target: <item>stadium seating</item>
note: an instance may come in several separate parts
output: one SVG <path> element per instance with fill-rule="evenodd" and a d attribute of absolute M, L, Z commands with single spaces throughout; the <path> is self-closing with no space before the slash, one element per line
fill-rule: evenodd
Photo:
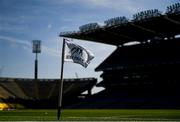
<path fill-rule="evenodd" d="M 4 100 L 3 101 L 9 103 L 16 103 L 21 104 L 27 107 L 34 108 L 51 108 L 56 107 L 57 103 L 57 99 L 59 91 L 59 89 L 58 85 L 60 80 L 58 79 L 40 79 L 35 82 L 34 79 L 10 78 L 0 78 L 0 100 Z M 65 79 L 64 81 L 63 94 L 64 101 L 64 105 L 67 105 L 73 101 L 75 102 L 78 97 L 79 96 L 85 91 L 91 89 L 96 84 L 97 80 L 98 79 L 92 78 L 80 78 L 78 79 Z M 72 100 L 69 102 L 65 100 L 67 100 Z M 36 90 L 36 86 L 38 86 L 37 88 Z"/>
<path fill-rule="evenodd" d="M 137 13 L 133 15 L 133 19 L 131 21 L 125 17 L 117 17 L 104 21 L 105 25 L 100 28 L 93 28 L 93 31 L 87 30 L 86 32 L 80 31 L 74 31 L 74 33 L 61 33 L 60 36 L 69 38 L 85 40 L 104 43 L 112 45 L 117 46 L 117 49 L 94 70 L 97 71 L 104 71 L 101 75 L 102 81 L 96 85 L 105 88 L 105 90 L 97 94 L 92 96 L 76 106 L 84 108 L 86 107 L 99 108 L 169 108 L 180 108 L 180 97 L 179 93 L 180 85 L 180 79 L 179 75 L 180 69 L 180 54 L 179 56 L 180 48 L 180 3 L 177 3 L 170 6 L 168 6 L 166 12 L 164 13 L 156 9 L 143 11 Z"/>

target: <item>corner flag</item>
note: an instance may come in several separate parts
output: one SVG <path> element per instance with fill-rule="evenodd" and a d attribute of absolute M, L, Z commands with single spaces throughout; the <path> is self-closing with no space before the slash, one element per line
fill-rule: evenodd
<path fill-rule="evenodd" d="M 94 57 L 94 55 L 88 50 L 72 42 L 67 40 L 68 39 L 63 38 L 62 54 L 61 65 L 61 69 L 59 85 L 59 89 L 58 102 L 57 119 L 60 120 L 62 106 L 62 102 L 63 86 L 63 75 L 64 65 L 64 61 L 68 61 L 80 64 L 84 67 L 86 68 L 90 62 Z M 64 47 L 66 46 L 67 48 Z"/>
<path fill-rule="evenodd" d="M 73 41 L 68 41 L 66 38 L 65 44 L 67 47 L 65 53 L 64 61 L 67 61 L 76 63 L 80 64 L 84 67 L 86 68 L 90 62 L 94 57 L 93 53 L 92 53 L 88 50 L 79 45 L 72 42 Z"/>

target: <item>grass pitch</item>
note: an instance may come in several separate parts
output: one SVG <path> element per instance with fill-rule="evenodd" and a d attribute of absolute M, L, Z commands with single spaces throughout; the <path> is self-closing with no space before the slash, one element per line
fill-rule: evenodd
<path fill-rule="evenodd" d="M 180 110 L 159 109 L 158 109 L 64 109 L 66 110 L 62 110 L 62 116 L 61 120 L 68 121 L 180 121 Z M 56 110 L 13 110 L 7 111 L 0 111 L 0 121 L 56 121 L 57 119 L 56 114 L 57 116 Z"/>

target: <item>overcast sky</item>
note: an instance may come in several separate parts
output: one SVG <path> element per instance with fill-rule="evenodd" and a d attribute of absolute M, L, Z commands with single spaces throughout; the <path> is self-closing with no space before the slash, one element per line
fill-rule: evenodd
<path fill-rule="evenodd" d="M 180 1 L 178 0 L 0 0 L 0 69 L 3 69 L 0 75 L 4 77 L 14 77 L 33 78 L 34 72 L 34 54 L 32 54 L 31 43 L 32 40 L 42 40 L 42 52 L 39 56 L 39 78 L 59 78 L 60 72 L 61 46 L 62 48 L 62 38 L 58 37 L 60 32 L 78 30 L 78 26 L 92 22 L 97 22 L 101 24 L 106 20 L 114 17 L 121 16 L 125 16 L 131 19 L 133 14 L 143 10 L 152 9 L 156 8 L 163 12 L 165 11 L 167 6 Z M 109 56 L 116 47 L 109 45 L 85 41 L 74 40 L 74 42 L 79 44 L 90 50 L 94 53 L 95 57 L 90 64 L 85 70 L 81 65 L 70 63 L 65 63 L 64 72 L 64 78 L 74 78 L 76 77 L 75 73 L 77 73 L 79 78 L 86 77 L 94 77 L 98 78 L 101 73 L 94 72 L 94 70 L 103 60 Z"/>

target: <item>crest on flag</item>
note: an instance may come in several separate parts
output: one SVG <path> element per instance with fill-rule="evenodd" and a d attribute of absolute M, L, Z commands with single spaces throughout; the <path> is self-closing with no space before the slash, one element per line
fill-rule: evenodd
<path fill-rule="evenodd" d="M 94 55 L 88 50 L 79 45 L 72 42 L 73 41 L 66 40 L 65 43 L 66 48 L 65 53 L 64 61 L 67 61 L 77 63 L 82 65 L 82 66 L 86 68 L 90 62 L 94 57 Z"/>

